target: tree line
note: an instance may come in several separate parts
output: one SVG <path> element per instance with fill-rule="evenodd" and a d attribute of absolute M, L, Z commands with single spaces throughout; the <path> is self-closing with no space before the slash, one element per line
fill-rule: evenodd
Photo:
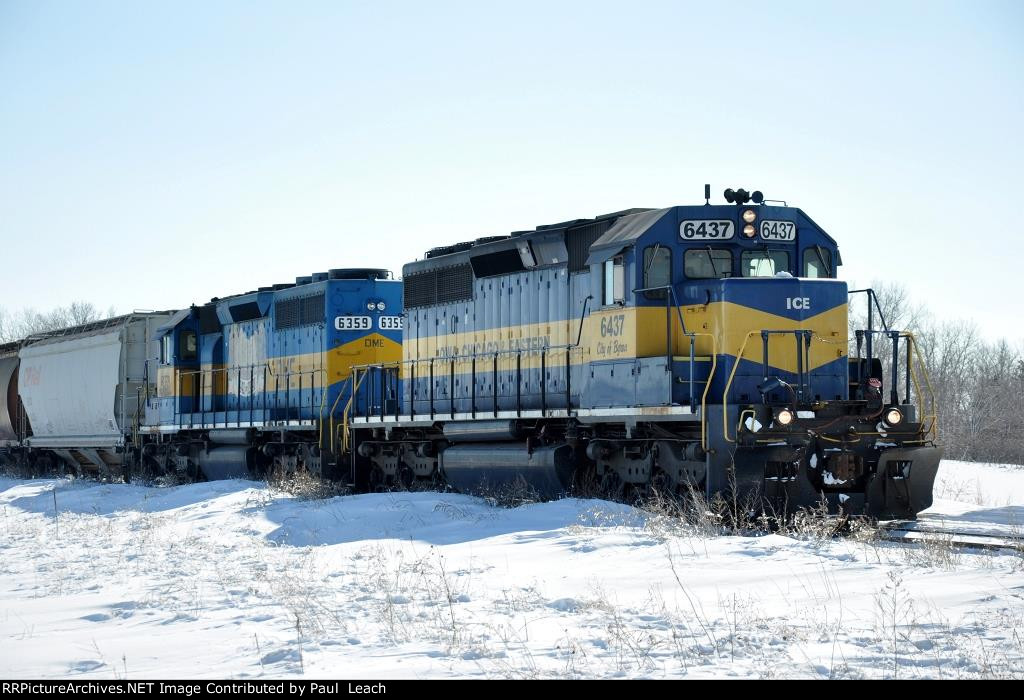
<path fill-rule="evenodd" d="M 111 306 L 105 313 L 90 302 L 76 301 L 66 306 L 60 306 L 47 311 L 41 311 L 31 308 L 26 308 L 11 314 L 0 307 L 0 343 L 10 342 L 39 334 L 110 318 L 116 316 L 116 310 Z"/>
<path fill-rule="evenodd" d="M 1020 433 L 1024 419 L 1024 338 L 991 340 L 983 338 L 974 323 L 968 320 L 939 319 L 922 304 L 914 302 L 904 286 L 897 284 L 875 283 L 873 287 L 883 316 L 890 329 L 912 332 L 915 337 L 933 389 L 938 420 L 938 440 L 944 448 L 946 459 L 1024 464 L 1024 436 Z M 851 298 L 850 320 L 851 354 L 855 350 L 853 329 L 866 327 L 866 309 L 865 298 Z M 891 341 L 876 336 L 874 354 L 883 361 L 886 398 L 889 392 L 891 357 Z M 905 376 L 904 349 L 901 349 L 901 361 L 898 374 L 901 398 L 904 392 Z M 877 312 L 874 319 L 875 328 L 881 328 Z"/>

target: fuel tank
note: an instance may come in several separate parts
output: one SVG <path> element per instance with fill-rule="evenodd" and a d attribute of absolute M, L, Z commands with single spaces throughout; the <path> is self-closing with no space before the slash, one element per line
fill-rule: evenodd
<path fill-rule="evenodd" d="M 199 465 L 206 479 L 210 481 L 228 479 L 247 479 L 251 477 L 250 469 L 254 462 L 255 456 L 253 448 L 238 446 L 230 446 L 228 447 L 218 447 L 200 452 L 198 458 Z"/>
<path fill-rule="evenodd" d="M 541 497 L 552 498 L 564 493 L 571 486 L 574 465 L 572 448 L 566 444 L 534 448 L 530 451 L 524 443 L 476 443 L 449 447 L 440 454 L 440 468 L 447 484 L 460 492 L 492 495 L 503 490 L 525 486 Z"/>

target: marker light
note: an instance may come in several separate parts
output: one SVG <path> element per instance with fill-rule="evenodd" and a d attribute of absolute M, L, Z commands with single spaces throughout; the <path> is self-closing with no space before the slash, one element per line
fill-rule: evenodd
<path fill-rule="evenodd" d="M 756 213 L 752 209 L 748 209 L 743 212 L 742 217 L 743 221 L 749 224 L 754 222 L 756 218 Z"/>
<path fill-rule="evenodd" d="M 794 415 L 790 410 L 786 409 L 780 409 L 776 414 L 775 418 L 777 423 L 783 426 L 787 426 L 793 421 Z"/>
<path fill-rule="evenodd" d="M 743 226 L 743 235 L 749 238 L 753 238 L 756 234 L 756 230 L 753 225 L 748 223 Z"/>
<path fill-rule="evenodd" d="M 885 420 L 888 425 L 895 426 L 901 423 L 903 419 L 903 416 L 900 410 L 896 408 L 890 408 L 885 415 Z"/>
<path fill-rule="evenodd" d="M 367 310 L 369 311 L 373 311 L 376 307 L 375 303 L 373 301 L 369 301 L 368 303 L 367 301 Z"/>
<path fill-rule="evenodd" d="M 385 311 L 386 307 L 385 303 L 383 301 L 379 301 L 376 305 L 376 309 L 381 312 Z"/>

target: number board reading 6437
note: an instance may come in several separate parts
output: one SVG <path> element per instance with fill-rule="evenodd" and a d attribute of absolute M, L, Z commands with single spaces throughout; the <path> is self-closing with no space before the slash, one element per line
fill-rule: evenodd
<path fill-rule="evenodd" d="M 795 240 L 796 231 L 796 227 L 795 223 L 786 221 L 772 221 L 766 220 L 761 223 L 760 233 L 761 238 L 766 240 L 789 241 Z"/>
<path fill-rule="evenodd" d="M 685 220 L 680 222 L 680 237 L 684 240 L 720 240 L 731 239 L 734 234 L 734 225 L 732 221 L 726 220 Z"/>

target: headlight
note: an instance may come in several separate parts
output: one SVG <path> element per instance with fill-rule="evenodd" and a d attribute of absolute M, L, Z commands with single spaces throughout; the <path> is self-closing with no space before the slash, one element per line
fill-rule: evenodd
<path fill-rule="evenodd" d="M 777 412 L 775 418 L 776 422 L 783 426 L 787 426 L 793 421 L 794 417 L 793 413 L 787 409 L 782 409 Z"/>
<path fill-rule="evenodd" d="M 367 310 L 369 311 L 373 311 L 376 307 L 375 303 L 373 301 L 369 301 L 368 303 L 367 301 Z"/>
<path fill-rule="evenodd" d="M 885 422 L 891 426 L 895 426 L 901 423 L 903 419 L 903 416 L 900 410 L 896 408 L 890 408 L 885 415 Z"/>
<path fill-rule="evenodd" d="M 756 229 L 753 225 L 748 223 L 744 225 L 743 229 L 743 233 L 746 237 L 750 238 L 754 237 L 756 233 Z"/>
<path fill-rule="evenodd" d="M 755 221 L 756 217 L 756 213 L 752 209 L 748 209 L 743 212 L 742 217 L 743 221 L 749 224 L 751 224 Z"/>
<path fill-rule="evenodd" d="M 386 307 L 385 302 L 381 301 L 376 304 L 376 309 L 381 312 L 385 311 Z"/>

